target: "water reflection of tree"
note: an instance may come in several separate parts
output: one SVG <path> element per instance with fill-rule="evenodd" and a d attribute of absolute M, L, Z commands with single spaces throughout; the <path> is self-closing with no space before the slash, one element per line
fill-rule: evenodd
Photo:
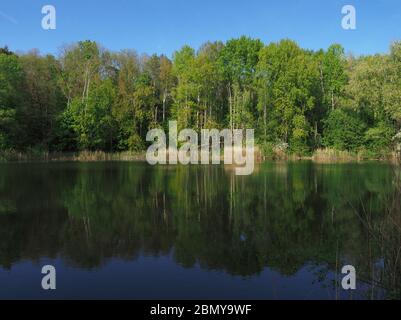
<path fill-rule="evenodd" d="M 145 164 L 117 163 L 95 163 L 34 166 L 0 168 L 0 199 L 7 199 L 7 204 L 0 203 L 0 208 L 9 208 L 0 217 L 0 265 L 9 268 L 13 263 L 22 259 L 34 260 L 44 256 L 54 257 L 60 255 L 72 264 L 88 268 L 101 266 L 108 258 L 134 259 L 140 255 L 161 255 L 172 254 L 176 262 L 186 267 L 198 264 L 203 268 L 224 271 L 234 275 L 247 276 L 257 274 L 267 267 L 286 275 L 293 275 L 306 264 L 327 265 L 327 270 L 338 271 L 339 263 L 350 261 L 366 274 L 370 272 L 371 261 L 379 261 L 384 254 L 380 245 L 372 240 L 367 228 L 353 211 L 363 212 L 363 205 L 369 204 L 371 223 L 383 223 L 383 205 L 393 191 L 389 167 L 378 165 L 314 165 L 310 163 L 268 163 L 261 165 L 257 174 L 247 177 L 239 177 L 219 166 L 151 167 Z"/>
<path fill-rule="evenodd" d="M 361 211 L 354 210 L 369 233 L 369 247 L 373 245 L 379 248 L 381 259 L 378 263 L 372 255 L 368 255 L 370 261 L 368 270 L 362 275 L 366 283 L 370 284 L 370 297 L 375 299 L 376 295 L 375 288 L 384 289 L 387 294 L 386 297 L 392 299 L 401 299 L 401 174 L 399 165 L 394 167 L 393 186 L 390 192 L 385 194 L 383 215 L 380 220 L 375 219 L 371 208 L 364 205 Z"/>

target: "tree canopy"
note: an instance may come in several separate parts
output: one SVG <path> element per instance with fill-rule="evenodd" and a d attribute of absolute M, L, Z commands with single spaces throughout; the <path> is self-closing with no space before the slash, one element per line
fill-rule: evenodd
<path fill-rule="evenodd" d="M 388 54 L 355 57 L 344 53 L 344 49 L 339 43 L 318 51 L 305 50 L 293 41 L 287 39 L 266 45 L 259 40 L 243 36 L 226 42 L 207 42 L 197 50 L 186 45 L 174 53 L 171 60 L 165 55 L 139 55 L 134 50 L 110 51 L 91 41 L 82 41 L 65 47 L 58 56 L 41 55 L 35 50 L 25 54 L 15 54 L 6 47 L 0 49 L 0 150 L 24 150 L 63 151 L 96 150 L 110 151 L 143 150 L 146 146 L 145 139 L 147 130 L 158 127 L 166 128 L 169 120 L 177 120 L 180 128 L 192 128 L 198 131 L 204 128 L 228 128 L 235 129 L 254 128 L 257 141 L 264 151 L 279 145 L 287 145 L 289 153 L 306 154 L 322 147 L 353 151 L 366 150 L 379 155 L 393 150 L 394 136 L 401 130 L 401 42 L 392 43 Z"/>

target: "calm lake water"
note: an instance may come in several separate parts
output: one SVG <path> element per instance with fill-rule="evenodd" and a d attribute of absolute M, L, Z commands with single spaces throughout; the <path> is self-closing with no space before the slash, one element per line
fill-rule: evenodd
<path fill-rule="evenodd" d="M 258 166 L 252 176 L 240 177 L 225 166 L 166 166 L 152 167 L 145 163 L 107 162 L 103 163 L 0 164 L 0 298 L 37 298 L 41 299 L 78 298 L 186 299 L 190 298 L 247 299 L 382 299 L 389 294 L 385 268 L 388 263 L 378 242 L 369 232 L 363 217 L 369 216 L 371 224 L 380 223 L 384 216 L 386 202 L 392 191 L 394 173 L 390 165 L 379 163 L 351 164 L 314 164 L 310 162 L 284 163 L 267 162 Z M 41 267 L 47 264 L 54 265 L 57 271 L 57 290 L 44 292 L 41 287 Z M 357 289 L 351 292 L 341 289 L 341 267 L 348 263 L 357 269 Z"/>

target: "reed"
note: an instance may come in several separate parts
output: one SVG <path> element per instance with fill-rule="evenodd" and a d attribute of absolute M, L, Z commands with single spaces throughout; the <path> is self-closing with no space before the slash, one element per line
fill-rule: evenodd
<path fill-rule="evenodd" d="M 64 152 L 46 152 L 40 151 L 30 152 L 21 152 L 13 150 L 0 151 L 0 162 L 16 162 L 39 161 L 73 161 L 84 162 L 107 161 L 140 161 L 146 159 L 144 152 L 131 152 L 129 151 L 113 153 L 109 153 L 101 151 L 86 151 L 66 153 Z"/>

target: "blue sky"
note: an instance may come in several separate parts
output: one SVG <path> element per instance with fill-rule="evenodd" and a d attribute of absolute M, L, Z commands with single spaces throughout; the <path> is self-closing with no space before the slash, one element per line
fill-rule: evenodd
<path fill-rule="evenodd" d="M 341 43 L 347 51 L 356 54 L 386 53 L 392 41 L 401 40 L 401 0 L 222 0 L 58 0 L 0 0 L 0 46 L 8 45 L 10 49 L 25 51 L 36 47 L 43 53 L 56 53 L 62 45 L 85 39 L 95 40 L 111 50 L 130 48 L 136 49 L 140 53 L 163 53 L 170 55 L 185 44 L 198 48 L 206 40 L 225 40 L 243 35 L 259 38 L 266 43 L 286 38 L 296 40 L 302 47 L 312 49 L 326 48 L 333 43 Z M 44 31 L 41 27 L 42 14 L 41 7 L 48 4 L 55 5 L 57 12 L 57 29 Z M 357 30 L 345 30 L 341 28 L 342 7 L 347 4 L 355 5 L 357 15 Z"/>

